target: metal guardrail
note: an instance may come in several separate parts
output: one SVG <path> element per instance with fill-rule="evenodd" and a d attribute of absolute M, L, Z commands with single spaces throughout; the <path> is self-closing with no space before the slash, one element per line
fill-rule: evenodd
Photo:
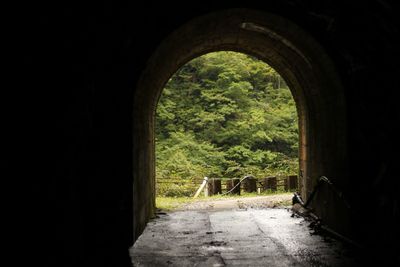
<path fill-rule="evenodd" d="M 207 194 L 208 195 L 219 194 L 224 195 L 232 193 L 240 194 L 241 187 L 247 192 L 259 192 L 268 190 L 275 191 L 281 190 L 284 191 L 292 191 L 297 189 L 298 185 L 298 177 L 294 175 L 284 176 L 272 176 L 264 178 L 258 179 L 251 175 L 247 175 L 241 179 L 237 178 L 212 178 L 208 179 L 208 183 L 209 187 L 202 187 L 206 190 L 210 189 Z M 197 193 L 199 186 L 205 181 L 202 179 L 198 179 L 182 180 L 174 179 L 159 178 L 156 182 L 161 185 L 162 184 L 166 185 L 171 184 L 193 188 L 193 192 Z M 212 188 L 216 188 L 219 189 L 214 192 Z M 222 191 L 226 191 L 223 194 Z M 245 181 L 247 179 L 250 181 Z"/>

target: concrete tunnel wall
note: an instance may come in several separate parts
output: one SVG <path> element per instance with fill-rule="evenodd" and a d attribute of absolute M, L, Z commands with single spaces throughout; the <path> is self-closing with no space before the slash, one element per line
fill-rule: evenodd
<path fill-rule="evenodd" d="M 398 9 L 388 1 L 354 1 L 350 3 L 282 0 L 259 4 L 247 3 L 247 8 L 255 10 L 257 24 L 265 25 L 291 42 L 317 70 L 304 67 L 304 58 L 271 36 L 250 31 L 238 30 L 245 38 L 231 39 L 235 32 L 226 31 L 223 39 L 188 40 L 197 49 L 195 54 L 187 49 L 173 61 L 150 67 L 168 45 L 178 50 L 178 44 L 168 44 L 169 38 L 195 18 L 216 14 L 230 5 L 208 5 L 204 2 L 190 6 L 140 7 L 133 3 L 119 7 L 109 1 L 88 8 L 63 6 L 58 12 L 35 6 L 27 7 L 16 17 L 19 37 L 16 48 L 22 54 L 20 77 L 15 83 L 19 90 L 4 90 L 10 94 L 4 127 L 15 129 L 22 124 L 21 135 L 9 136 L 21 146 L 4 147 L 7 155 L 20 157 L 22 165 L 11 169 L 10 173 L 24 184 L 24 204 L 16 210 L 23 214 L 24 240 L 42 240 L 41 244 L 30 247 L 25 256 L 33 262 L 55 266 L 129 266 L 128 248 L 133 244 L 151 215 L 154 204 L 151 178 L 154 172 L 151 133 L 152 113 L 161 84 L 180 65 L 196 55 L 220 49 L 236 50 L 257 55 L 278 70 L 288 82 L 296 98 L 300 115 L 304 120 L 302 134 L 302 164 L 311 180 L 305 180 L 303 194 L 307 195 L 317 176 L 325 174 L 342 189 L 353 209 L 346 213 L 330 190 L 323 189 L 315 204 L 320 216 L 334 228 L 347 234 L 367 247 L 369 252 L 380 253 L 387 258 L 397 257 L 395 241 L 399 238 L 399 205 L 397 162 L 398 135 L 396 128 L 400 119 L 396 95 L 399 74 Z M 154 87 L 139 91 L 149 70 L 160 70 L 164 76 L 153 81 Z M 214 24 L 187 30 L 190 34 L 215 26 L 211 32 L 218 33 L 218 25 L 228 30 L 217 16 Z M 226 22 L 235 22 L 234 13 Z M 176 56 L 173 52 L 168 58 Z"/>

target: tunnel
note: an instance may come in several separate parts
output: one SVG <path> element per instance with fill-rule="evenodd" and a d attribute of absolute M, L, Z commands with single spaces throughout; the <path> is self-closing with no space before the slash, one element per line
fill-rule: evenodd
<path fill-rule="evenodd" d="M 397 247 L 399 216 L 399 179 L 395 172 L 399 143 L 396 128 L 399 121 L 396 93 L 398 85 L 398 9 L 390 1 L 346 2 L 292 1 L 270 1 L 262 5 L 249 2 L 245 7 L 217 4 L 195 3 L 190 6 L 139 6 L 134 3 L 119 6 L 108 0 L 91 7 L 64 6 L 56 11 L 43 6 L 24 7 L 18 18 L 19 36 L 24 38 L 16 45 L 22 56 L 21 78 L 16 84 L 25 91 L 23 100 L 18 90 L 10 90 L 12 98 L 20 101 L 11 104 L 24 112 L 23 137 L 13 136 L 21 146 L 16 155 L 24 157 L 23 168 L 9 168 L 13 174 L 27 179 L 28 189 L 24 196 L 28 198 L 22 209 L 24 216 L 28 218 L 26 238 L 44 241 L 29 251 L 31 261 L 45 263 L 51 266 L 131 266 L 128 250 L 142 233 L 155 211 L 154 115 L 158 99 L 165 84 L 177 69 L 195 57 L 214 51 L 235 51 L 252 55 L 268 63 L 282 75 L 292 92 L 299 116 L 300 150 L 299 156 L 301 175 L 300 191 L 303 198 L 308 199 L 321 176 L 327 176 L 340 194 L 323 185 L 311 203 L 316 213 L 331 229 L 362 245 L 363 251 L 377 255 L 376 259 L 389 265 L 398 263 Z M 12 128 L 21 119 L 17 111 L 6 119 Z M 10 158 L 17 153 L 13 145 L 5 150 Z M 11 167 L 6 159 L 5 166 Z"/>
<path fill-rule="evenodd" d="M 139 184 L 133 188 L 141 188 L 133 194 L 137 197 L 135 209 L 142 214 L 147 214 L 149 219 L 154 212 L 154 154 L 154 115 L 158 99 L 165 84 L 175 71 L 189 60 L 204 53 L 225 49 L 244 52 L 265 60 L 279 72 L 289 84 L 297 104 L 300 124 L 300 168 L 304 176 L 301 190 L 305 200 L 312 191 L 319 177 L 325 175 L 332 178 L 335 183 L 343 187 L 348 179 L 345 175 L 346 149 L 345 137 L 346 129 L 343 89 L 329 59 L 313 39 L 294 25 L 280 17 L 248 10 L 235 9 L 222 12 L 217 12 L 190 22 L 170 35 L 158 48 L 149 62 L 138 85 L 138 89 L 134 104 L 138 109 L 133 112 L 138 118 L 134 127 L 137 136 L 134 142 L 135 159 L 142 160 L 134 163 L 134 181 Z M 333 206 L 338 201 L 332 200 L 320 207 L 320 211 L 328 209 L 332 211 L 329 215 L 336 218 L 336 220 L 329 219 L 339 227 L 347 225 L 337 219 L 344 217 L 337 214 L 341 211 Z M 142 232 L 142 226 L 138 225 L 137 233 Z M 327 191 L 325 200 L 332 198 Z M 321 199 L 315 203 L 323 203 Z M 293 41 L 291 34 L 296 36 Z"/>

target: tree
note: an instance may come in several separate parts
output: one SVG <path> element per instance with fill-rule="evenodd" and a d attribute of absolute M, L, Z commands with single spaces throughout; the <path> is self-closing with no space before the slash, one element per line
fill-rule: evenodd
<path fill-rule="evenodd" d="M 291 174 L 297 173 L 298 163 L 298 128 L 296 107 L 290 91 L 285 82 L 273 68 L 256 58 L 240 53 L 223 51 L 207 54 L 194 59 L 183 66 L 173 75 L 166 85 L 157 107 L 156 116 L 157 177 L 184 179 L 206 176 L 233 177 L 250 173 L 259 176 L 281 173 Z"/>

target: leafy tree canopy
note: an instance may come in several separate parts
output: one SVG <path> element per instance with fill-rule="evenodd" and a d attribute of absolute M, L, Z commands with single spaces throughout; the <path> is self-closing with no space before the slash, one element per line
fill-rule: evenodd
<path fill-rule="evenodd" d="M 276 71 L 264 62 L 245 54 L 225 51 L 210 53 L 194 59 L 183 66 L 172 76 L 166 85 L 157 107 L 156 116 L 156 166 L 157 178 L 191 179 L 205 177 L 239 177 L 249 174 L 259 177 L 283 174 L 296 174 L 298 169 L 298 124 L 295 104 L 290 91 L 286 84 Z"/>

